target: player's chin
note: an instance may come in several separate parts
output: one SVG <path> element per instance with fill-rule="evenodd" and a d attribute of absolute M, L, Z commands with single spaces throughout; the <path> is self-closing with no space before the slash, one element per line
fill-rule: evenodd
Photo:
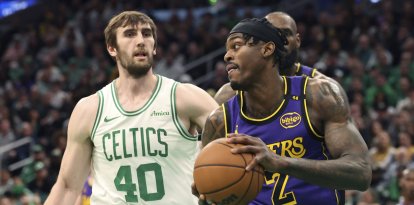
<path fill-rule="evenodd" d="M 233 90 L 241 90 L 241 86 L 242 87 L 240 83 L 238 81 L 234 81 L 230 80 L 230 85 Z"/>

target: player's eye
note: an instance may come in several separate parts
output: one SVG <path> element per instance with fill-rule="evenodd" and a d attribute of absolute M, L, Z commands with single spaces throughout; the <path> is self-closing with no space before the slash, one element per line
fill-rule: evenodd
<path fill-rule="evenodd" d="M 152 35 L 152 31 L 150 30 L 144 30 L 142 33 L 143 36 L 146 37 L 151 37 Z"/>
<path fill-rule="evenodd" d="M 136 31 L 126 31 L 124 35 L 127 37 L 134 37 L 136 35 Z"/>

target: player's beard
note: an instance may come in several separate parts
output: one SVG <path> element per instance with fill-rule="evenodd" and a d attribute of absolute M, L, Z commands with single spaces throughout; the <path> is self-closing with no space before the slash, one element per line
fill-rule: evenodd
<path fill-rule="evenodd" d="M 234 90 L 245 91 L 247 91 L 250 86 L 251 88 L 251 84 L 256 81 L 252 78 L 254 77 L 246 78 L 240 78 L 239 76 L 238 80 L 232 80 L 229 78 L 231 88 Z"/>
<path fill-rule="evenodd" d="M 242 88 L 242 87 L 238 82 L 234 82 L 230 81 L 230 85 L 233 90 L 241 90 Z"/>
<path fill-rule="evenodd" d="M 295 49 L 293 50 L 283 58 L 280 61 L 280 65 L 279 67 L 281 76 L 282 75 L 291 75 L 295 73 L 290 73 L 291 69 L 294 65 L 297 62 L 299 53 L 299 49 Z"/>
<path fill-rule="evenodd" d="M 120 57 L 120 63 L 123 68 L 125 68 L 128 73 L 135 78 L 139 78 L 140 77 L 146 75 L 151 68 L 153 64 L 153 58 L 151 55 L 147 55 L 147 57 L 148 61 L 142 62 L 138 62 L 131 58 Z"/>

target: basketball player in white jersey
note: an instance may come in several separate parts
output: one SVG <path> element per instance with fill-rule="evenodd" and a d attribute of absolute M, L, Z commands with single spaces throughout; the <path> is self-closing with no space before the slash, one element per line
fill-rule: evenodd
<path fill-rule="evenodd" d="M 156 27 L 152 19 L 142 13 L 134 11 L 125 11 L 111 19 L 105 30 L 105 36 L 108 53 L 115 59 L 119 73 L 119 77 L 96 93 L 83 99 L 78 102 L 71 116 L 68 127 L 68 141 L 57 181 L 52 190 L 46 202 L 47 205 L 66 204 L 74 204 L 81 191 L 84 183 L 90 169 L 94 178 L 91 200 L 91 204 L 125 204 L 154 205 L 177 204 L 197 204 L 197 198 L 191 194 L 192 172 L 197 146 L 196 128 L 202 128 L 209 114 L 218 107 L 214 99 L 201 89 L 191 84 L 181 84 L 167 78 L 154 74 L 152 70 L 153 62 L 153 57 L 156 53 Z"/>

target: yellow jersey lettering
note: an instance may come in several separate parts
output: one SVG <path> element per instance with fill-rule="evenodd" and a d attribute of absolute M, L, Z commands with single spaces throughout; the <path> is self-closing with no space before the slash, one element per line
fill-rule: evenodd
<path fill-rule="evenodd" d="M 295 158 L 300 158 L 304 156 L 306 152 L 306 150 L 303 144 L 303 137 L 297 137 L 292 140 L 285 140 L 280 142 L 276 142 L 272 144 L 267 144 L 268 148 L 278 155 L 283 156 Z"/>

